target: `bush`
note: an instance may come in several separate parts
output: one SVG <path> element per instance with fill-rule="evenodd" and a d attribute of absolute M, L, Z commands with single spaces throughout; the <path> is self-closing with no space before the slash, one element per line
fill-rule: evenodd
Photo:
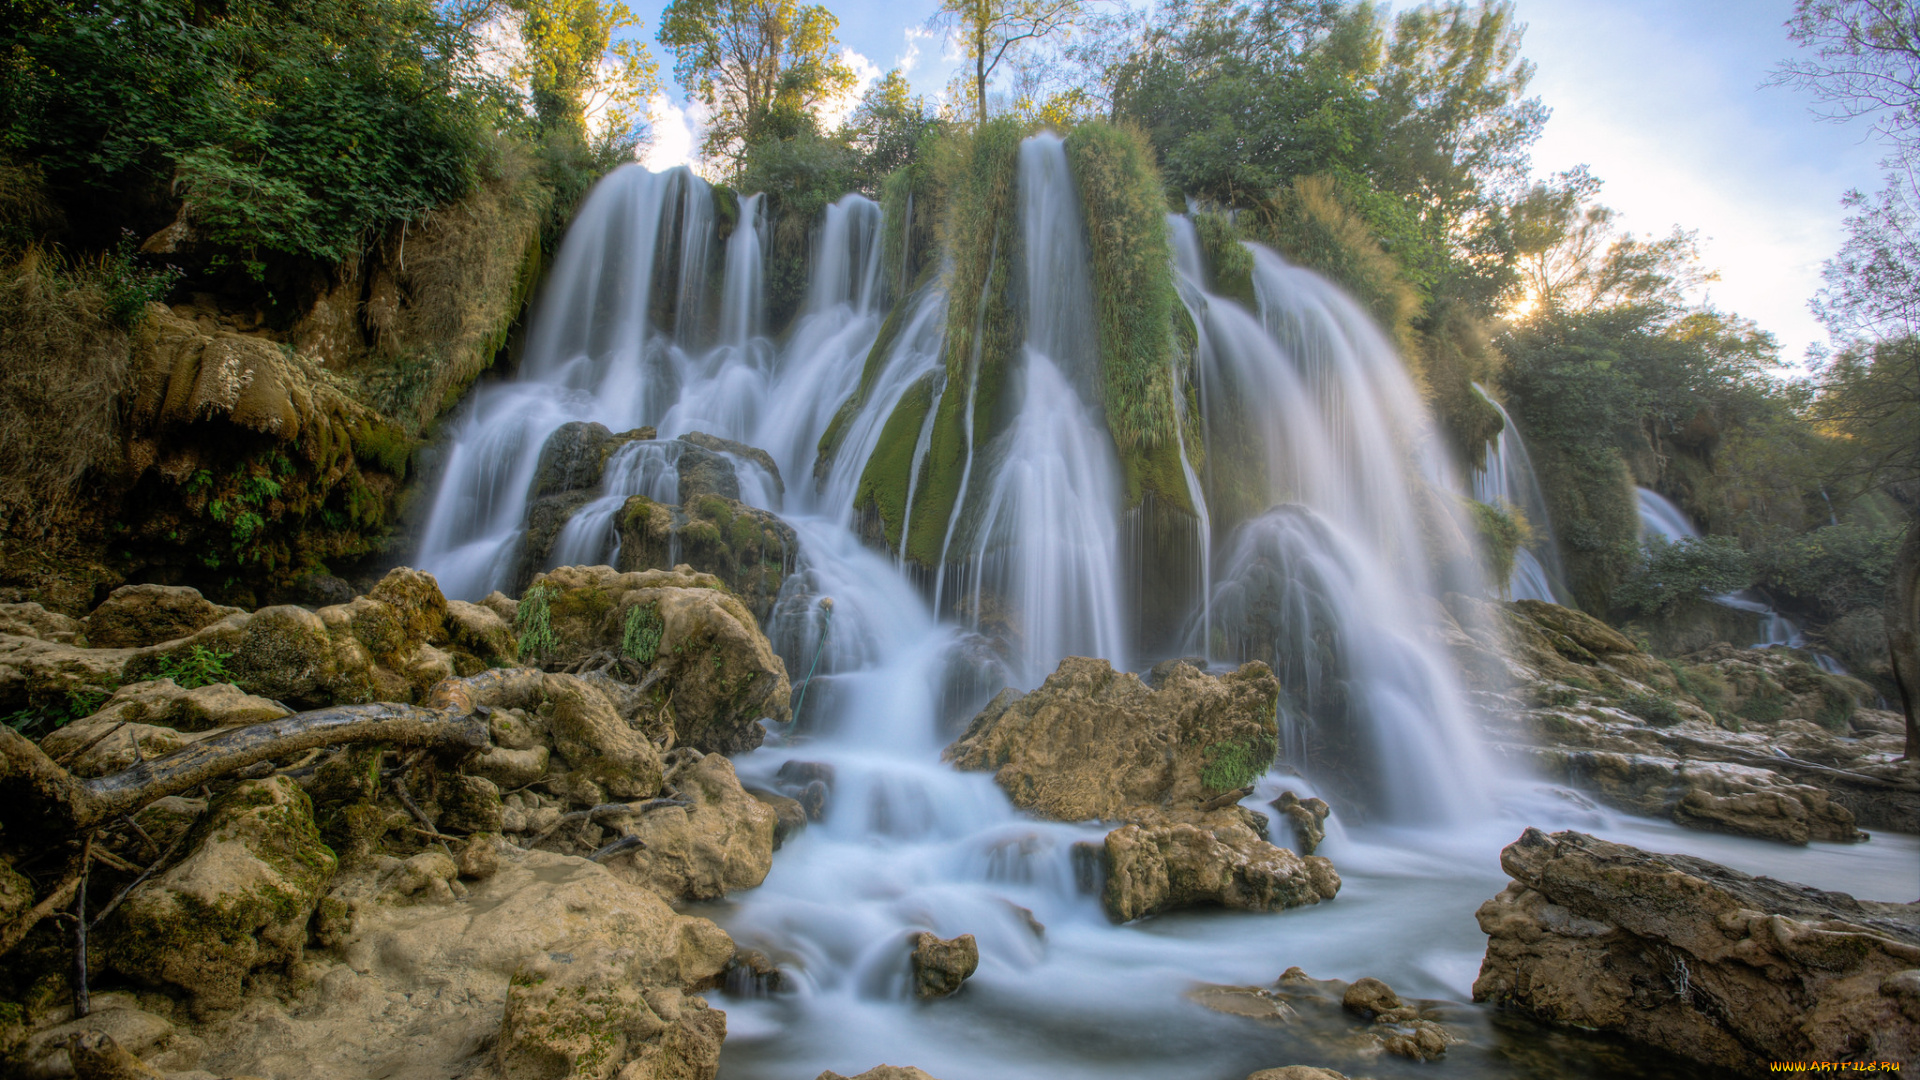
<path fill-rule="evenodd" d="M 1858 608 L 1876 608 L 1886 602 L 1890 572 L 1903 536 L 1902 527 L 1841 524 L 1820 528 L 1808 533 L 1761 546 L 1755 557 L 1756 577 L 1771 593 L 1805 606 L 1829 619 Z"/>
<path fill-rule="evenodd" d="M 1674 544 L 1654 538 L 1649 541 L 1644 563 L 1621 584 L 1615 595 L 1618 602 L 1629 610 L 1650 615 L 1670 614 L 1683 600 L 1709 597 L 1743 589 L 1755 582 L 1750 557 L 1732 538 L 1721 536 L 1687 537 Z"/>
<path fill-rule="evenodd" d="M 629 607 L 624 623 L 621 650 L 622 654 L 645 664 L 651 664 L 656 657 L 663 633 L 664 625 L 656 603 Z"/>
<path fill-rule="evenodd" d="M 234 654 L 217 652 L 202 646 L 194 646 L 190 654 L 164 659 L 155 674 L 155 678 L 170 679 L 183 689 L 189 689 L 232 682 L 232 677 L 225 668 L 225 663 Z"/>
<path fill-rule="evenodd" d="M 560 590 L 544 585 L 537 585 L 527 590 L 516 612 L 515 627 L 517 638 L 517 653 L 521 660 L 542 660 L 554 651 L 558 643 L 552 627 L 551 603 Z"/>

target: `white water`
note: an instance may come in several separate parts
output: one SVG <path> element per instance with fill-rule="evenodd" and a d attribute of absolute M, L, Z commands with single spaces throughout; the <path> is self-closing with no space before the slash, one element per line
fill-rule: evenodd
<path fill-rule="evenodd" d="M 1517 508 L 1527 521 L 1532 534 L 1528 543 L 1516 550 L 1514 566 L 1506 587 L 1509 599 L 1528 599 L 1565 604 L 1570 598 L 1548 507 L 1521 433 L 1508 412 L 1476 383 L 1475 387 L 1501 415 L 1504 426 L 1488 446 L 1484 466 L 1473 471 L 1471 485 L 1474 499 L 1490 505 Z"/>
<path fill-rule="evenodd" d="M 891 557 L 862 545 L 854 531 L 853 490 L 886 416 L 919 379 L 940 380 L 946 297 L 937 288 L 907 299 L 907 317 L 817 490 L 813 447 L 858 380 L 879 324 L 877 207 L 854 196 L 840 202 L 817 232 L 814 288 L 781 345 L 757 324 L 761 234 L 757 200 L 742 200 L 742 227 L 721 247 L 704 186 L 688 174 L 621 170 L 596 188 L 560 253 L 536 318 L 521 381 L 481 389 L 457 425 L 419 560 L 453 597 L 474 598 L 507 580 L 540 446 L 562 422 L 593 419 L 616 431 L 656 423 L 664 439 L 696 429 L 768 449 L 787 482 L 784 510 L 802 549 L 767 627 L 798 685 L 818 657 L 803 718 L 736 764 L 747 783 L 767 784 L 786 760 L 824 761 L 837 771 L 828 817 L 788 842 L 763 885 L 704 908 L 742 944 L 773 955 L 795 988 L 773 995 L 715 994 L 730 1027 L 720 1072 L 728 1080 L 857 1073 L 883 1061 L 917 1065 L 944 1079 L 1228 1076 L 1313 1058 L 1253 1023 L 1204 1011 L 1181 996 L 1197 981 L 1267 982 L 1295 963 L 1322 977 L 1382 976 L 1406 994 L 1465 1000 L 1483 945 L 1471 912 L 1504 884 L 1496 852 L 1526 825 L 1581 828 L 1663 850 L 1701 850 L 1736 865 L 1892 900 L 1912 890 L 1854 848 L 1785 849 L 1620 819 L 1520 784 L 1496 803 L 1453 675 L 1424 633 L 1432 582 L 1411 491 L 1441 482 L 1428 424 L 1391 351 L 1361 312 L 1324 281 L 1256 249 L 1260 311 L 1206 296 L 1192 272 L 1183 291 L 1203 332 L 1201 429 L 1214 456 L 1207 403 L 1241 402 L 1266 477 L 1265 504 L 1218 525 L 1219 571 L 1194 618 L 1219 660 L 1234 661 L 1251 637 L 1230 633 L 1222 612 L 1266 586 L 1285 598 L 1273 658 L 1306 658 L 1298 635 L 1326 631 L 1345 655 L 1341 671 L 1301 668 L 1292 730 L 1303 735 L 1321 677 L 1345 683 L 1391 827 L 1335 819 L 1325 848 L 1347 883 L 1334 903 L 1268 916 L 1197 910 L 1115 928 L 1075 880 L 1070 845 L 1104 835 L 1099 826 L 1035 822 L 1016 812 L 986 774 L 958 774 L 940 763 L 942 702 L 956 657 L 980 640 L 984 597 L 1009 598 L 1010 681 L 1034 682 L 1068 651 L 1128 659 L 1115 523 L 1120 509 L 1112 447 L 1092 405 L 1084 244 L 1057 140 L 1036 139 L 1021 161 L 1027 252 L 1028 339 L 1010 379 L 1018 409 L 1006 430 L 974 463 L 947 547 L 971 566 L 942 586 L 973 599 L 966 626 L 946 621 Z M 982 968 L 958 997 L 922 1007 L 909 996 L 905 937 L 916 930 L 977 935 Z M 670 443 L 635 442 L 618 454 L 566 551 L 615 551 L 604 511 L 626 492 L 667 492 Z M 1428 1067 L 1380 1059 L 1372 1075 L 1534 1076 L 1501 1058 L 1485 1012 L 1462 1010 L 1477 1042 Z M 674 326 L 650 322 L 656 248 L 678 251 Z M 1314 786 L 1276 769 L 1246 805 Z M 713 258 L 724 264 L 717 305 L 690 286 Z M 1208 488 L 1205 464 L 1189 472 L 1197 505 Z M 1570 1059 L 1561 1075 L 1605 1075 Z"/>

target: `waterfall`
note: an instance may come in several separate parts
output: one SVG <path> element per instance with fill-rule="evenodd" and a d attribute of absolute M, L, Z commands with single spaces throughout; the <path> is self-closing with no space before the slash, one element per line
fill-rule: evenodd
<path fill-rule="evenodd" d="M 1502 428 L 1488 446 L 1484 466 L 1474 471 L 1471 482 L 1473 497 L 1483 503 L 1520 510 L 1532 532 L 1530 541 L 1515 551 L 1514 566 L 1506 587 L 1509 597 L 1567 604 L 1570 595 L 1564 586 L 1565 576 L 1545 497 L 1541 489 L 1521 432 L 1503 406 L 1476 383 L 1473 388 L 1494 407 L 1502 419 Z"/>

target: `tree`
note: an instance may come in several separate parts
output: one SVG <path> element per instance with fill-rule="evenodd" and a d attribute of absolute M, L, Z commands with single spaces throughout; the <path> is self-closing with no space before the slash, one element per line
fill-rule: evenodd
<path fill-rule="evenodd" d="M 1591 200 L 1601 185 L 1581 167 L 1556 177 L 1556 182 L 1536 183 L 1510 211 L 1509 227 L 1519 261 L 1522 313 L 1588 311 L 1620 304 L 1650 304 L 1677 311 L 1683 306 L 1686 290 L 1719 277 L 1699 267 L 1696 234 L 1676 227 L 1665 239 L 1645 240 L 1618 231 L 1615 211 Z"/>
<path fill-rule="evenodd" d="M 841 56 L 837 37 L 838 20 L 825 7 L 788 0 L 676 0 L 665 9 L 658 40 L 673 52 L 675 77 L 710 111 L 703 153 L 729 176 L 738 176 L 748 147 L 765 138 L 785 138 L 817 127 L 812 113 L 829 100 L 852 89 L 858 78 Z"/>
<path fill-rule="evenodd" d="M 841 133 L 841 138 L 859 155 L 863 186 L 874 192 L 885 177 L 913 160 L 924 135 L 939 124 L 930 113 L 923 98 L 912 94 L 904 73 L 895 68 L 869 88 Z"/>
<path fill-rule="evenodd" d="M 604 141 L 625 144 L 629 152 L 641 140 L 647 101 L 659 89 L 657 64 L 643 44 L 633 40 L 613 40 L 618 31 L 642 25 L 622 0 L 512 0 L 526 54 L 517 74 L 529 85 L 536 114 L 544 128 L 587 140 L 590 117 L 599 123 Z"/>
<path fill-rule="evenodd" d="M 1872 115 L 1880 134 L 1895 150 L 1895 158 L 1911 169 L 1920 150 L 1920 7 L 1911 0 L 1798 0 L 1794 15 L 1787 24 L 1791 38 L 1813 52 L 1812 58 L 1783 61 L 1778 67 L 1774 81 L 1810 89 L 1825 108 L 1821 117 L 1840 122 Z"/>
<path fill-rule="evenodd" d="M 1018 47 L 1045 41 L 1067 31 L 1084 13 L 1084 0 L 944 0 L 932 22 L 957 31 L 972 67 L 972 85 L 976 122 L 984 122 L 987 117 L 986 88 L 999 66 Z"/>

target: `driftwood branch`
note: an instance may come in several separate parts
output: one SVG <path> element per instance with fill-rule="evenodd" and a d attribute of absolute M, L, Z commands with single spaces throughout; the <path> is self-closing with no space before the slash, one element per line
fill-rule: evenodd
<path fill-rule="evenodd" d="M 31 909 L 0 931 L 0 956 L 11 950 L 43 919 L 69 903 L 77 891 L 88 860 L 88 854 L 84 849 L 73 857 L 62 877 L 61 883 Z"/>
<path fill-rule="evenodd" d="M 84 831 L 164 797 L 190 791 L 255 764 L 318 748 L 373 742 L 446 751 L 478 751 L 489 745 L 486 723 L 474 715 L 473 693 L 508 673 L 491 670 L 468 679 L 442 681 L 425 706 L 382 703 L 324 708 L 234 729 L 198 741 L 171 754 L 139 763 L 121 772 L 87 781 L 73 776 L 31 742 L 8 728 L 0 727 L 0 812 L 13 835 L 68 835 Z"/>
<path fill-rule="evenodd" d="M 637 803 L 604 803 L 585 810 L 575 811 L 564 814 L 525 845 L 530 850 L 550 838 L 567 824 L 581 821 L 594 822 L 604 817 L 637 815 L 655 809 L 671 806 L 685 807 L 692 805 L 688 800 L 669 798 L 656 798 Z"/>

